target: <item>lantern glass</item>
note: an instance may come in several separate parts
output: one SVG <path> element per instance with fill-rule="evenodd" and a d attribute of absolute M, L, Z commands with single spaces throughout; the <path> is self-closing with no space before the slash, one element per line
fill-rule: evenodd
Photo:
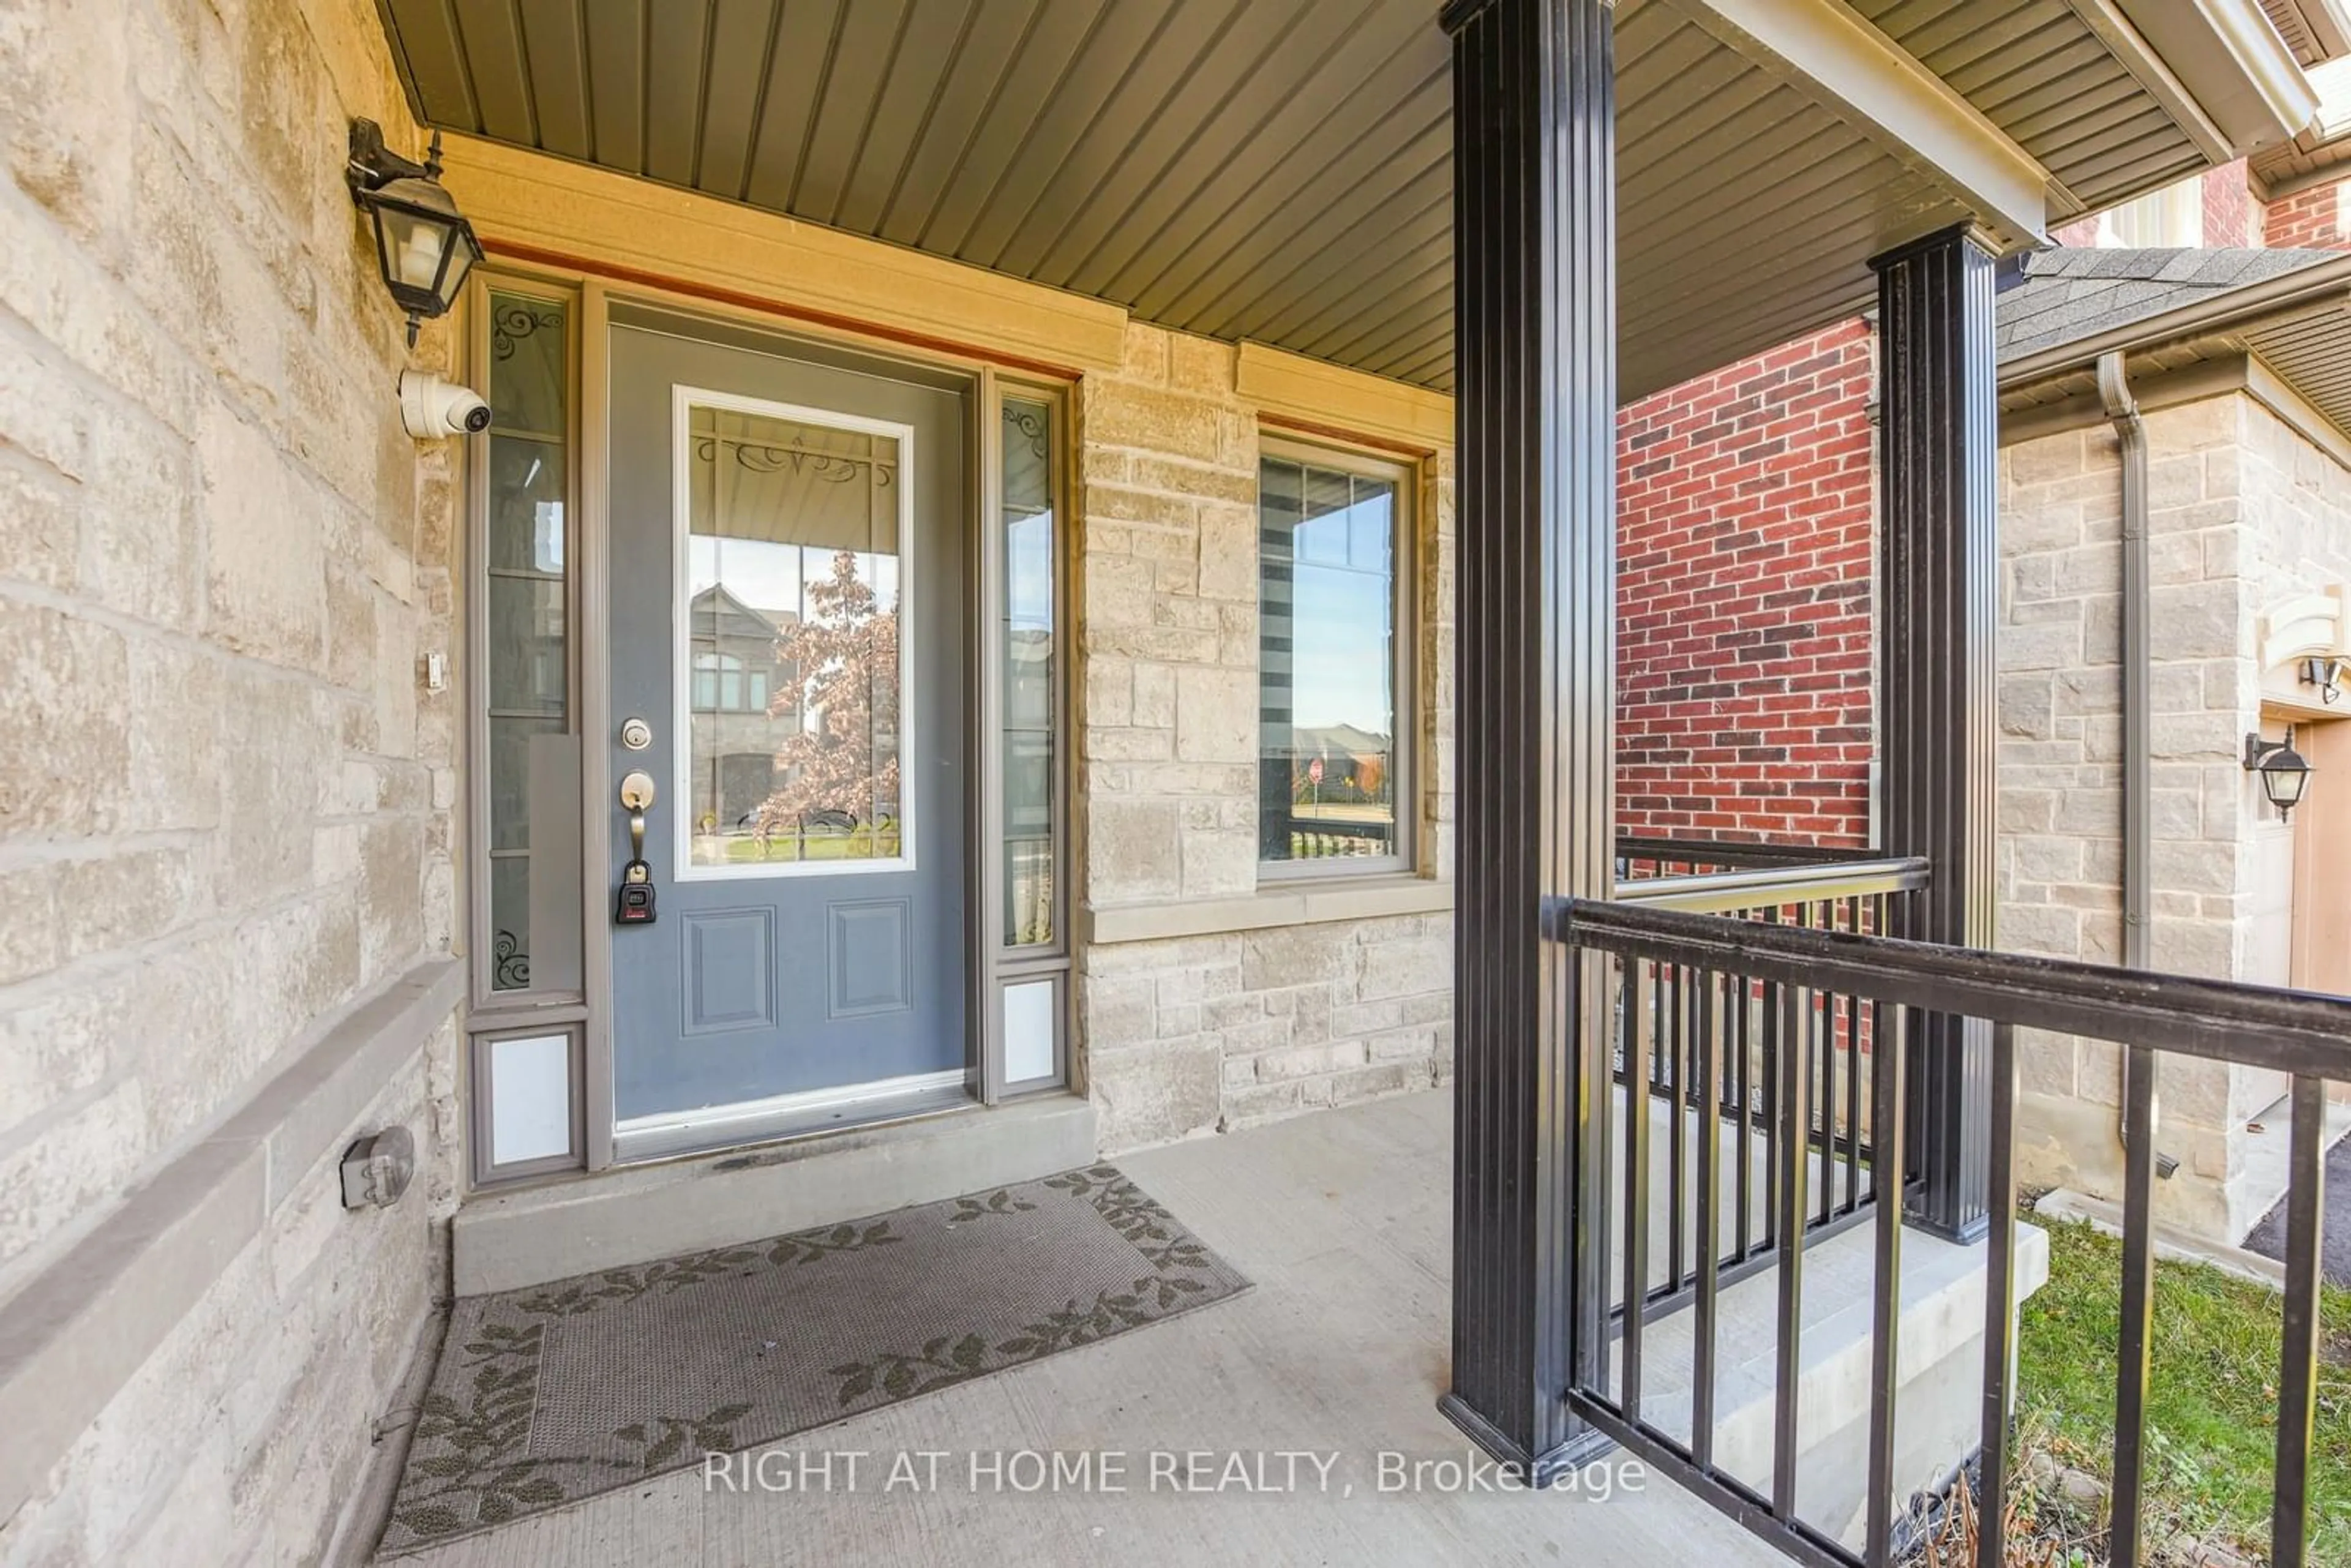
<path fill-rule="evenodd" d="M 2290 751 L 2272 758 L 2262 770 L 2266 793 L 2272 803 L 2283 811 L 2290 810 L 2300 803 L 2306 790 L 2311 770 L 2298 755 Z"/>
<path fill-rule="evenodd" d="M 469 225 L 462 224 L 452 232 L 446 250 L 446 258 L 437 292 L 442 310 L 445 312 L 455 302 L 471 269 L 483 257 L 481 248 Z"/>
<path fill-rule="evenodd" d="M 377 210 L 381 258 L 385 278 L 395 289 L 420 292 L 438 298 L 436 286 L 449 245 L 450 231 L 444 220 L 429 219 L 415 212 L 381 205 Z"/>
<path fill-rule="evenodd" d="M 393 179 L 360 197 L 375 223 L 381 272 L 392 295 L 414 323 L 444 315 L 455 301 L 469 272 L 483 254 L 470 226 L 437 182 L 422 176 Z"/>

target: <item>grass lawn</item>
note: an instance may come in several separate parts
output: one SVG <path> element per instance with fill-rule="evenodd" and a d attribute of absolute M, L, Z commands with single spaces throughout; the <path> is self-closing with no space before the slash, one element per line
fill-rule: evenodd
<path fill-rule="evenodd" d="M 2267 1561 L 2282 1327 L 2281 1299 L 2262 1287 L 2206 1267 L 2158 1260 L 2148 1409 L 2147 1479 L 2149 1536 L 2159 1542 L 2174 1530 L 2233 1548 L 2254 1561 Z M 2018 1407 L 2020 1440 L 2074 1468 L 2111 1478 L 2121 1244 L 2085 1225 L 2039 1222 L 2051 1233 L 2049 1282 L 2024 1305 L 2020 1322 Z M 2325 1289 L 2322 1308 L 2322 1352 L 2309 1500 L 2312 1563 L 2351 1564 L 2351 1291 Z"/>

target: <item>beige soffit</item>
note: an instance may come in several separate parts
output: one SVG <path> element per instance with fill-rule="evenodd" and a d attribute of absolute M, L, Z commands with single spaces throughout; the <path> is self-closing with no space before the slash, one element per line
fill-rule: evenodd
<path fill-rule="evenodd" d="M 735 204 L 471 137 L 453 137 L 447 144 L 445 183 L 495 256 L 570 265 L 699 287 L 741 301 L 835 314 L 845 322 L 871 323 L 951 346 L 1075 371 L 1115 370 L 1122 361 L 1127 314 L 1113 305 Z"/>
<path fill-rule="evenodd" d="M 2236 152 L 2249 152 L 2287 141 L 2309 124 L 2318 107 L 2317 96 L 2294 57 L 2257 0 L 2114 0 L 2116 6 L 2161 60 L 2183 81 Z"/>
<path fill-rule="evenodd" d="M 2063 216 L 2085 211 L 2080 200 L 1963 96 L 1840 0 L 1667 0 L 1713 37 L 1781 77 L 1876 142 L 1898 162 L 1929 174 L 1971 206 L 1977 221 L 2007 248 L 2042 239 L 2051 207 Z"/>
<path fill-rule="evenodd" d="M 1124 308 L 1137 319 L 1233 343 L 1250 341 L 1445 392 L 1452 384 L 1452 122 L 1449 51 L 1434 0 L 743 0 L 650 10 L 638 0 L 535 0 L 522 6 L 380 0 L 396 67 L 421 120 L 448 131 L 609 171 L 601 181 L 526 154 L 500 166 L 516 188 L 487 193 L 498 228 L 578 254 L 616 246 L 640 272 L 669 273 L 682 235 L 699 287 L 812 294 L 818 309 L 894 308 L 899 330 L 966 340 L 981 330 L 1032 359 L 1091 364 L 1083 311 L 914 265 L 922 256 Z M 2233 61 L 2269 57 L 2218 40 L 2234 10 L 2213 0 L 2177 0 L 2192 63 L 2161 53 L 2183 88 L 2168 100 L 2065 0 L 1616 0 L 1619 396 L 1628 401 L 1855 313 L 1875 298 L 1868 257 L 1944 225 L 1974 221 L 2014 237 L 2035 232 L 2034 197 L 2097 211 L 2286 134 L 2248 110 L 2268 100 Z M 2251 0 L 2239 0 L 2287 68 L 2293 64 Z M 818 235 L 885 242 L 892 255 L 823 243 Z M 2202 98 L 2222 89 L 2243 100 L 2223 114 Z"/>
<path fill-rule="evenodd" d="M 1331 433 L 1376 438 L 1425 453 L 1451 448 L 1455 440 L 1454 401 L 1446 394 L 1245 340 L 1238 350 L 1237 394 L 1264 415 L 1328 428 Z"/>
<path fill-rule="evenodd" d="M 2351 472 L 2351 413 L 2324 412 L 2239 339 L 2221 336 L 2129 355 L 2131 390 L 2141 411 L 2147 413 L 2231 393 L 2241 393 L 2264 408 L 2337 465 Z M 2002 390 L 2000 444 L 2011 445 L 2064 432 L 2106 425 L 2110 420 L 2090 373 L 2077 371 L 2027 387 Z"/>
<path fill-rule="evenodd" d="M 2227 134 L 2204 110 L 2188 86 L 2154 50 L 2119 7 L 2118 0 L 2066 0 L 2067 5 L 2094 37 L 2121 63 L 2146 93 L 2162 106 L 2168 115 L 2188 134 L 2206 159 L 2216 164 L 2228 162 L 2236 152 Z"/>
<path fill-rule="evenodd" d="M 2288 141 L 2256 152 L 2247 161 L 2251 183 L 2264 201 L 2273 201 L 2344 175 L 2346 163 L 2351 163 L 2351 107 L 2345 100 L 2351 89 L 2351 58 L 2331 61 L 2313 71 L 2311 78 L 2322 94 L 2321 110 L 2309 125 Z"/>
<path fill-rule="evenodd" d="M 2343 55 L 2351 48 L 2351 20 L 2347 20 L 2340 0 L 2261 0 L 2262 7 L 2298 62 L 2306 68 Z"/>

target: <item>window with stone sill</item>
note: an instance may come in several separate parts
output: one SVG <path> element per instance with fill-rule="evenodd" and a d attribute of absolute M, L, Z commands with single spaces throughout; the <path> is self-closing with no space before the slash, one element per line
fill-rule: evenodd
<path fill-rule="evenodd" d="M 1396 872 L 1409 867 L 1410 716 L 1410 579 L 1413 470 L 1351 453 L 1267 440 L 1259 468 L 1259 853 L 1261 876 L 1271 879 Z"/>

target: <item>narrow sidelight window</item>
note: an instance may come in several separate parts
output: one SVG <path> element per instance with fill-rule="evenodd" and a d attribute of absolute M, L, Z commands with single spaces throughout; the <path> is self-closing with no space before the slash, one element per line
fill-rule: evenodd
<path fill-rule="evenodd" d="M 490 991 L 564 989 L 580 984 L 578 909 L 578 745 L 572 713 L 569 565 L 569 320 L 565 301 L 495 290 L 489 297 L 487 390 L 496 418 L 487 444 L 483 664 Z"/>
<path fill-rule="evenodd" d="M 1346 455 L 1270 444 L 1259 469 L 1260 632 L 1259 827 L 1261 862 L 1277 875 L 1401 869 L 1406 862 L 1407 722 L 1399 694 L 1409 689 L 1408 640 L 1399 634 L 1409 541 L 1410 470 Z"/>
<path fill-rule="evenodd" d="M 1004 595 L 1001 602 L 1003 822 L 1005 945 L 1015 948 L 1049 946 L 1055 942 L 1056 612 L 1055 434 L 1052 405 L 1040 399 L 1006 396 L 1002 402 L 1002 515 Z"/>

